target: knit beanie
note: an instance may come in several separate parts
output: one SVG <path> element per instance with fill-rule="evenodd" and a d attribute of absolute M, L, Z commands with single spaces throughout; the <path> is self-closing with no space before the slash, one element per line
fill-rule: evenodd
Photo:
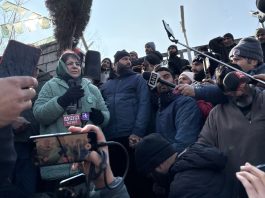
<path fill-rule="evenodd" d="M 117 51 L 115 55 L 114 56 L 114 63 L 116 63 L 122 58 L 126 56 L 129 56 L 130 58 L 130 54 L 125 50 L 121 50 L 123 51 Z"/>
<path fill-rule="evenodd" d="M 258 28 L 256 31 L 255 36 L 257 37 L 258 34 L 265 34 L 265 28 Z"/>
<path fill-rule="evenodd" d="M 155 43 L 153 42 L 149 42 L 145 44 L 145 47 L 149 47 L 148 46 L 152 49 L 153 49 L 154 52 L 156 49 Z"/>
<path fill-rule="evenodd" d="M 192 72 L 182 72 L 179 76 L 179 77 L 183 75 L 187 76 L 191 81 L 192 82 L 194 82 L 194 73 Z"/>
<path fill-rule="evenodd" d="M 229 56 L 230 58 L 234 56 L 238 56 L 252 59 L 257 60 L 260 62 L 263 62 L 263 53 L 260 42 L 257 40 L 251 37 L 247 37 L 240 40 L 238 44 L 230 51 Z"/>
<path fill-rule="evenodd" d="M 150 54 L 145 57 L 146 62 L 147 61 L 152 65 L 156 65 L 161 63 L 161 61 L 158 56 L 153 53 Z"/>
<path fill-rule="evenodd" d="M 231 33 L 227 33 L 222 37 L 225 38 L 232 38 L 230 39 L 234 40 L 234 38 L 232 34 Z"/>
<path fill-rule="evenodd" d="M 223 86 L 224 84 L 225 91 L 237 91 L 240 85 L 244 83 L 249 83 L 250 81 L 250 79 L 241 72 L 237 71 L 232 71 L 234 72 L 230 72 L 224 77 L 223 82 Z"/>
<path fill-rule="evenodd" d="M 197 62 L 203 63 L 205 57 L 199 54 L 197 55 L 196 55 L 192 61 L 192 63 Z"/>
<path fill-rule="evenodd" d="M 176 45 L 170 45 L 167 50 L 169 51 L 170 48 L 175 48 L 177 52 L 178 50 L 178 49 Z"/>
<path fill-rule="evenodd" d="M 153 133 L 143 138 L 137 145 L 135 151 L 135 157 L 136 167 L 139 172 L 145 175 L 146 175 L 151 172 L 158 166 L 167 159 L 171 156 L 176 153 L 176 149 L 174 148 L 172 144 L 171 144 L 159 134 L 157 133 Z"/>

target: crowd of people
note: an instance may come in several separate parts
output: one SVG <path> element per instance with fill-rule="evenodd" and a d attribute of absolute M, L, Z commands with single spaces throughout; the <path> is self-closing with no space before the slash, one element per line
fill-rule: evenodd
<path fill-rule="evenodd" d="M 179 56 L 177 45 L 170 45 L 167 50 L 168 56 L 164 57 L 156 48 L 155 42 L 147 42 L 144 46 L 146 55 L 140 58 L 135 51 L 120 50 L 115 53 L 113 63 L 108 56 L 101 61 L 101 81 L 96 82 L 82 75 L 83 56 L 80 51 L 68 50 L 64 51 L 58 61 L 55 78 L 41 72 L 32 77 L 8 77 L 0 79 L 0 88 L 2 95 L 0 99 L 0 145 L 2 154 L 0 158 L 0 197 L 56 197 L 60 182 L 82 172 L 90 176 L 88 169 L 92 163 L 98 176 L 89 179 L 92 183 L 86 187 L 89 192 L 87 197 L 103 197 L 161 198 L 166 197 L 235 198 L 239 197 L 262 198 L 265 193 L 265 172 L 259 169 L 265 162 L 263 151 L 265 120 L 265 84 L 254 80 L 258 79 L 265 82 L 265 28 L 258 28 L 254 37 L 246 37 L 236 43 L 232 34 L 228 33 L 209 41 L 209 45 L 198 49 L 201 53 L 196 54 L 191 62 Z M 73 132 L 95 132 L 99 144 L 108 141 L 118 142 L 127 149 L 129 157 L 129 169 L 124 181 L 122 177 L 126 168 L 126 156 L 119 147 L 104 145 L 88 153 L 85 162 L 78 165 L 66 162 L 49 166 L 36 167 L 33 161 L 34 142 L 28 140 L 31 135 L 55 134 L 67 131 Z M 143 72 L 155 72 L 160 78 L 155 87 L 149 85 L 149 81 L 143 77 Z M 49 154 L 62 156 L 59 143 L 54 143 L 58 147 Z M 224 64 L 209 59 L 205 54 L 219 60 Z M 48 155 L 44 148 L 41 155 Z M 164 81 L 176 86 L 168 86 Z M 166 58 L 167 65 L 162 64 Z"/>

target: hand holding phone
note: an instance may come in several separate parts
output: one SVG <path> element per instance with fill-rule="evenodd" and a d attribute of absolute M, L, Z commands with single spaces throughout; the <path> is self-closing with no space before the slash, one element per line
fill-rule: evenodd
<path fill-rule="evenodd" d="M 256 167 L 248 163 L 244 164 L 246 165 L 240 167 L 241 171 L 236 173 L 236 175 L 237 177 L 245 188 L 249 198 L 263 198 L 265 194 L 265 172 L 259 169 L 261 166 L 260 166 Z M 263 167 L 264 167 L 264 165 L 262 166 Z"/>
<path fill-rule="evenodd" d="M 94 125 L 87 125 L 82 128 L 80 127 L 69 127 L 69 129 L 67 129 L 73 133 L 77 132 L 80 133 L 88 133 L 92 131 L 95 132 L 97 139 L 97 143 L 107 142 L 104 135 L 100 128 Z M 85 162 L 85 170 L 89 171 L 89 167 L 90 163 L 93 163 L 95 166 L 97 172 L 100 168 L 100 167 L 102 159 L 100 155 L 95 151 L 91 151 L 90 155 L 87 156 Z M 98 150 L 104 151 L 106 155 L 107 160 L 106 161 L 106 167 L 105 171 L 106 177 L 106 182 L 109 184 L 113 182 L 114 181 L 114 177 L 111 169 L 109 163 L 109 157 L 108 147 L 106 146 L 101 146 L 103 147 L 99 147 Z M 101 188 L 105 187 L 104 177 L 103 172 L 94 182 L 96 188 Z M 85 172 L 86 175 L 89 172 Z"/>
<path fill-rule="evenodd" d="M 62 164 L 66 164 L 85 161 L 87 156 L 89 155 L 92 150 L 92 146 L 96 143 L 95 137 L 91 138 L 91 134 L 95 134 L 93 132 L 87 133 L 73 133 L 68 132 L 64 133 L 61 133 L 44 135 L 32 136 L 30 138 L 35 144 L 35 164 L 41 166 L 46 166 Z"/>

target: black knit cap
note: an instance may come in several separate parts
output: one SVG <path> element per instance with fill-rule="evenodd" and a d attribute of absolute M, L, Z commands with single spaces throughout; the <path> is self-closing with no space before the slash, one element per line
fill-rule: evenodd
<path fill-rule="evenodd" d="M 150 64 L 155 65 L 160 64 L 162 62 L 163 58 L 162 54 L 160 52 L 156 51 L 155 51 L 153 52 L 152 52 L 145 57 L 145 60 L 149 62 Z"/>
<path fill-rule="evenodd" d="M 255 35 L 257 38 L 258 34 L 265 34 L 265 28 L 258 28 L 256 31 Z"/>
<path fill-rule="evenodd" d="M 175 48 L 178 52 L 178 49 L 176 45 L 170 45 L 167 50 L 169 51 L 169 48 Z"/>
<path fill-rule="evenodd" d="M 248 83 L 250 82 L 250 78 L 245 75 L 241 72 L 237 71 L 234 71 L 230 72 L 225 76 L 223 80 L 223 84 L 225 89 L 225 91 L 237 91 L 240 85 L 244 83 Z"/>
<path fill-rule="evenodd" d="M 122 58 L 126 56 L 129 56 L 130 58 L 130 54 L 125 50 L 120 50 L 122 51 L 117 51 L 115 55 L 114 56 L 114 63 L 116 63 Z"/>
<path fill-rule="evenodd" d="M 231 33 L 227 33 L 225 34 L 224 34 L 223 38 L 232 38 L 230 39 L 234 40 L 234 38 L 232 34 Z"/>
<path fill-rule="evenodd" d="M 157 133 L 153 133 L 143 138 L 137 145 L 135 151 L 135 157 L 136 167 L 139 172 L 145 175 L 146 175 L 151 172 L 158 166 L 167 159 L 171 156 L 176 153 L 176 149 L 174 148 L 172 144 L 171 144 L 159 134 Z"/>
<path fill-rule="evenodd" d="M 192 61 L 192 63 L 197 62 L 203 63 L 204 59 L 205 58 L 201 55 L 199 54 L 197 55 L 196 55 Z"/>

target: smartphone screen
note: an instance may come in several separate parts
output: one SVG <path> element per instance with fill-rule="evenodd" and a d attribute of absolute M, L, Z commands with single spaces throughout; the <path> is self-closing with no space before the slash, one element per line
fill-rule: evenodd
<path fill-rule="evenodd" d="M 41 49 L 36 47 L 19 42 L 14 40 L 10 40 L 4 52 L 0 65 L 0 77 L 19 76 L 33 76 L 37 64 L 41 53 Z"/>
<path fill-rule="evenodd" d="M 44 135 L 35 136 L 31 136 L 30 139 L 35 143 L 34 160 L 36 165 L 42 166 L 46 166 L 62 164 L 78 162 L 84 161 L 86 157 L 91 151 L 91 134 L 94 132 L 84 133 L 72 133 L 63 133 Z"/>

